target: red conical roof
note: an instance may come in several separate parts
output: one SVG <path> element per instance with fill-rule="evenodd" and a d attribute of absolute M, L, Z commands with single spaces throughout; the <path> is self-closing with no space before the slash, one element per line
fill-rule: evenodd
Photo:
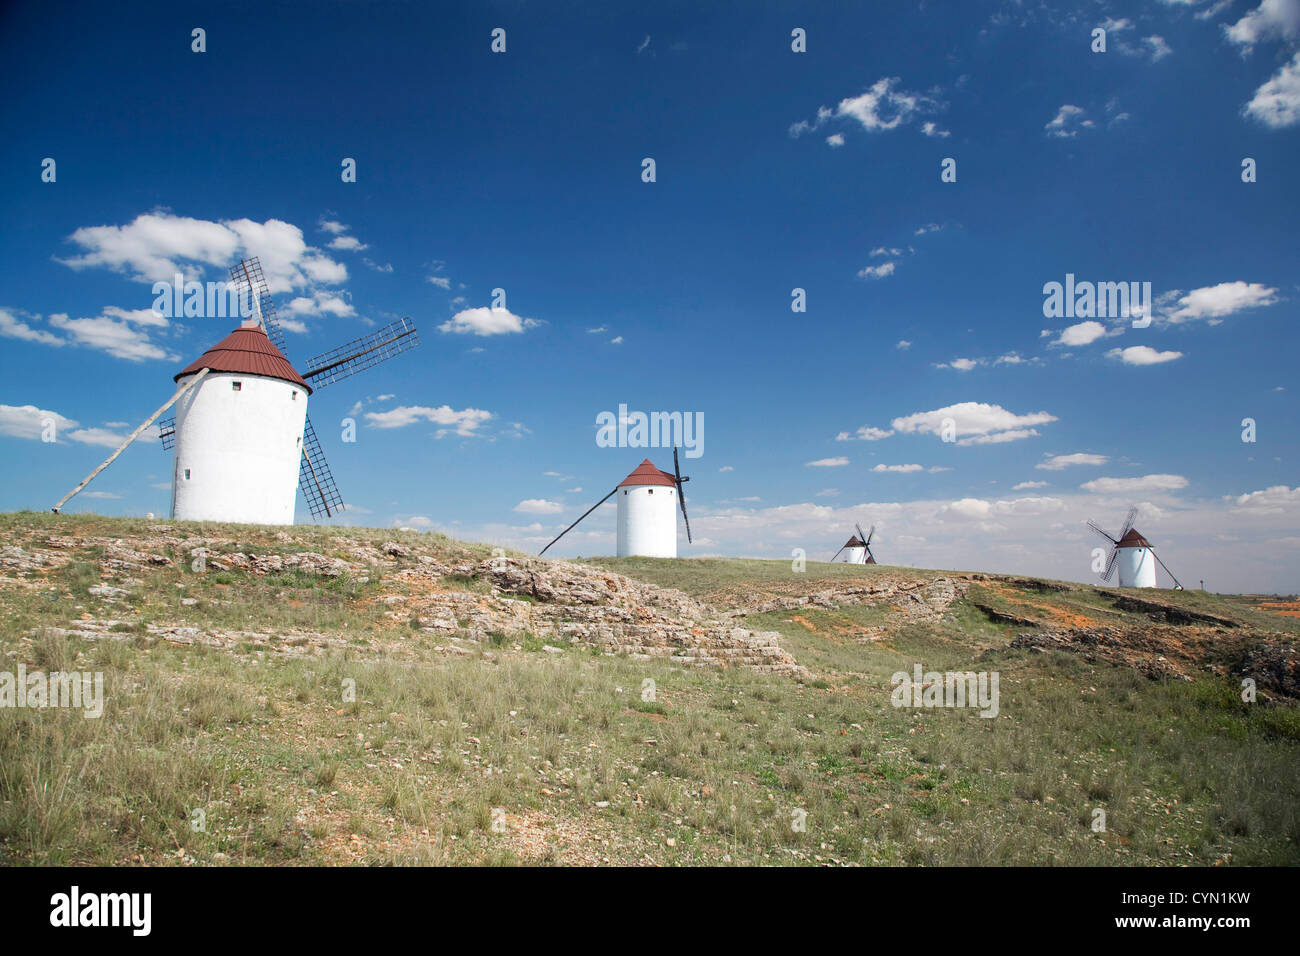
<path fill-rule="evenodd" d="M 675 486 L 676 482 L 673 474 L 662 471 L 652 464 L 647 458 L 616 487 L 633 486 Z"/>
<path fill-rule="evenodd" d="M 1150 542 L 1134 529 L 1130 529 L 1118 542 L 1116 548 L 1152 548 Z"/>
<path fill-rule="evenodd" d="M 845 548 L 858 547 L 865 547 L 864 543 L 855 535 L 852 535 L 844 546 Z"/>
<path fill-rule="evenodd" d="M 234 372 L 280 379 L 304 387 L 310 395 L 312 389 L 270 340 L 261 326 L 240 326 L 175 376 L 174 381 L 207 367 L 214 372 Z"/>

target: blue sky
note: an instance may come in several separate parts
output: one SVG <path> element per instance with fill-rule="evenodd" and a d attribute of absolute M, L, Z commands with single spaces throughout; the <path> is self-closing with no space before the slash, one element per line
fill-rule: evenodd
<path fill-rule="evenodd" d="M 858 522 L 875 525 L 881 562 L 1090 578 L 1085 516 L 1114 526 L 1131 503 L 1143 508 L 1139 525 L 1184 583 L 1224 590 L 1300 590 L 1300 519 L 1295 392 L 1300 131 L 1300 0 L 1128 3 L 930 3 L 907 13 L 885 4 L 492 4 L 293 4 L 136 4 L 51 15 L 38 4 L 11 3 L 0 14 L 4 147 L 0 152 L 0 509 L 47 508 L 171 393 L 171 376 L 230 330 L 229 320 L 152 318 L 152 282 L 172 276 L 217 282 L 243 254 L 263 259 L 296 363 L 404 314 L 416 319 L 423 347 L 312 396 L 311 415 L 355 524 L 425 528 L 535 551 L 647 457 L 670 469 L 668 450 L 597 447 L 596 415 L 620 407 L 704 414 L 703 456 L 689 462 L 688 499 L 696 542 L 680 553 L 829 558 Z M 170 458 L 155 442 L 140 441 L 68 507 L 110 514 L 167 513 Z M 1043 285 L 1070 274 L 1092 282 L 1150 281 L 1157 304 L 1148 329 L 1118 318 L 1045 318 Z M 555 547 L 560 555 L 612 553 L 614 520 L 607 506 Z M 60 440 L 40 442 L 39 421 L 54 415 Z M 340 421 L 357 419 L 358 441 L 342 443 Z M 340 180 L 342 158 L 357 160 L 357 182 Z M 488 311 L 495 288 L 506 290 L 506 313 Z M 206 30 L 206 53 L 191 51 L 193 27 Z M 954 419 L 958 441 L 941 441 L 941 419 Z M 806 290 L 807 312 L 790 310 L 794 288 Z M 1257 441 L 1242 442 L 1242 419 L 1256 420 Z M 490 51 L 495 27 L 506 30 L 506 52 Z M 943 159 L 956 160 L 956 182 L 941 182 Z M 793 29 L 805 30 L 807 53 L 791 51 Z M 1106 29 L 1106 53 L 1091 52 L 1096 27 Z M 1243 158 L 1255 160 L 1257 182 L 1242 182 Z M 643 158 L 655 159 L 656 182 L 642 182 Z M 41 181 L 45 158 L 55 159 L 56 181 Z"/>

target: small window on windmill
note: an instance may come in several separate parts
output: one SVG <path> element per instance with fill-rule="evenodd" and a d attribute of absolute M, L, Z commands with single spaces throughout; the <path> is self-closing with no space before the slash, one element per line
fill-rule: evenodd
<path fill-rule="evenodd" d="M 237 392 L 242 390 L 242 381 L 232 381 L 232 390 Z"/>
<path fill-rule="evenodd" d="M 648 490 L 648 494 L 653 494 L 653 490 L 652 488 L 650 489 L 646 489 Z"/>
<path fill-rule="evenodd" d="M 184 480 L 190 480 L 191 474 L 190 469 L 184 469 Z"/>
<path fill-rule="evenodd" d="M 295 390 L 294 389 L 291 393 L 291 400 L 296 401 L 298 394 L 299 393 Z"/>

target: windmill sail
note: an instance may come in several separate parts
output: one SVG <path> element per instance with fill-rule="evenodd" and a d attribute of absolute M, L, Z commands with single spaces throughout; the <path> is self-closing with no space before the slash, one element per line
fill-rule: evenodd
<path fill-rule="evenodd" d="M 304 420 L 303 453 L 300 469 L 299 487 L 302 491 L 314 518 L 329 517 L 345 508 L 344 503 L 339 493 L 309 417 Z"/>
<path fill-rule="evenodd" d="M 380 364 L 395 356 L 420 344 L 416 328 L 409 317 L 405 317 L 373 333 L 310 360 L 303 375 L 316 388 L 323 387 Z"/>

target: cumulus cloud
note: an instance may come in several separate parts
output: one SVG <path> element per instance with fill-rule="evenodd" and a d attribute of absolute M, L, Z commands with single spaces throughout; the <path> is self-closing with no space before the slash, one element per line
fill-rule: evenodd
<path fill-rule="evenodd" d="M 1100 494 L 1128 494 L 1179 490 L 1188 486 L 1188 481 L 1185 477 L 1169 474 L 1151 474 L 1142 477 L 1128 478 L 1102 477 L 1085 483 L 1080 486 L 1083 490 Z"/>
<path fill-rule="evenodd" d="M 1233 508 L 1247 510 L 1259 515 L 1300 514 L 1300 486 L 1292 488 L 1282 484 L 1265 489 L 1236 496 L 1227 496 L 1226 500 L 1232 503 Z"/>
<path fill-rule="evenodd" d="M 872 467 L 871 471 L 881 473 L 885 472 L 906 473 L 918 472 L 924 470 L 922 465 L 918 464 L 910 464 L 892 465 L 878 464 Z"/>
<path fill-rule="evenodd" d="M 4 337 L 54 346 L 61 346 L 67 344 L 66 340 L 42 329 L 35 329 L 24 320 L 17 311 L 0 308 L 0 337 Z M 39 316 L 27 316 L 25 318 L 36 320 Z"/>
<path fill-rule="evenodd" d="M 832 457 L 811 461 L 805 464 L 809 467 L 837 467 L 849 465 L 849 459 L 846 457 Z"/>
<path fill-rule="evenodd" d="M 1258 7 L 1250 11 L 1235 23 L 1223 27 L 1225 37 L 1231 42 L 1249 50 L 1256 44 L 1269 39 L 1295 39 L 1300 33 L 1300 3 L 1295 0 L 1262 0 Z"/>
<path fill-rule="evenodd" d="M 1072 138 L 1076 136 L 1080 129 L 1095 127 L 1094 121 L 1085 118 L 1085 110 L 1072 104 L 1065 104 L 1060 107 L 1056 116 L 1045 125 L 1048 136 L 1059 138 Z"/>
<path fill-rule="evenodd" d="M 1250 283 L 1243 281 L 1233 281 L 1196 289 L 1184 294 L 1177 289 L 1163 298 L 1176 298 L 1178 307 L 1159 316 L 1162 321 L 1177 324 L 1203 319 L 1217 325 L 1223 318 L 1245 310 L 1273 305 L 1278 301 L 1276 288 L 1270 288 L 1261 283 Z"/>
<path fill-rule="evenodd" d="M 1027 490 L 1045 487 L 1048 487 L 1048 482 L 1040 481 L 1024 481 L 1012 486 L 1012 490 Z"/>
<path fill-rule="evenodd" d="M 427 422 L 441 426 L 436 433 L 438 439 L 450 433 L 466 437 L 478 436 L 480 427 L 493 418 L 493 413 L 481 409 L 471 408 L 455 410 L 446 405 L 437 407 L 401 406 L 382 412 L 367 412 L 364 417 L 372 427 L 387 429 L 403 427 L 420 422 Z"/>
<path fill-rule="evenodd" d="M 537 320 L 518 316 L 504 308 L 479 307 L 463 310 L 457 313 L 448 321 L 439 326 L 440 331 L 447 333 L 464 334 L 472 334 L 478 336 L 521 333 L 528 329 L 534 328 L 542 324 Z"/>
<path fill-rule="evenodd" d="M 1048 456 L 1043 462 L 1036 464 L 1036 468 L 1042 470 L 1062 470 L 1068 467 L 1079 466 L 1097 466 L 1106 464 L 1109 460 L 1108 456 L 1088 453 L 1075 453 L 1071 454 Z M 1028 483 L 1032 487 L 1035 483 Z M 1046 483 L 1036 483 L 1041 485 Z"/>
<path fill-rule="evenodd" d="M 1068 346 L 1080 346 L 1087 345 L 1107 335 L 1107 328 L 1099 322 L 1088 320 L 1068 327 L 1062 331 L 1060 335 L 1053 344 Z"/>
<path fill-rule="evenodd" d="M 1297 52 L 1289 62 L 1284 64 L 1273 76 L 1256 90 L 1252 98 L 1243 108 L 1243 113 L 1274 129 L 1293 126 L 1300 123 L 1300 52 Z"/>
<path fill-rule="evenodd" d="M 893 260 L 874 266 L 867 266 L 861 269 L 857 274 L 859 278 L 870 279 L 880 279 L 891 275 L 895 272 L 896 264 Z"/>
<path fill-rule="evenodd" d="M 958 438 L 958 444 L 986 444 L 1016 440 L 1038 434 L 1031 427 L 1058 421 L 1057 417 L 1045 411 L 1023 414 L 1014 413 L 999 405 L 973 402 L 966 402 L 892 419 L 891 426 L 897 431 L 905 434 L 916 433 L 943 436 L 946 425 L 951 424 L 954 436 Z"/>
<path fill-rule="evenodd" d="M 106 447 L 117 447 L 126 437 L 126 433 L 117 429 L 126 427 L 120 423 L 109 423 L 109 427 L 79 427 L 78 422 L 59 413 L 32 405 L 13 406 L 0 404 L 0 435 L 31 440 L 44 440 L 48 432 L 55 442 L 69 440 L 84 444 Z M 156 436 L 147 431 L 136 440 L 147 443 L 156 440 Z M 51 425 L 53 431 L 47 432 Z"/>
<path fill-rule="evenodd" d="M 1107 356 L 1121 361 L 1125 364 L 1137 366 L 1143 366 L 1166 363 L 1182 357 L 1183 353 L 1176 351 L 1158 351 L 1150 346 L 1140 345 L 1121 349 L 1117 348 L 1107 351 Z"/>
<path fill-rule="evenodd" d="M 875 133 L 893 130 L 940 111 L 944 106 L 928 95 L 902 89 L 899 77 L 883 77 L 859 95 L 842 99 L 834 109 L 824 106 L 818 109 L 815 120 L 802 120 L 790 125 L 789 134 L 795 138 L 818 129 L 834 120 L 855 122 L 868 132 Z M 922 125 L 922 132 L 928 136 L 946 136 L 947 132 L 939 129 L 932 121 Z M 838 133 L 826 138 L 831 146 L 843 145 L 843 135 Z"/>
<path fill-rule="evenodd" d="M 210 221 L 178 216 L 165 212 L 143 214 L 124 226 L 108 225 L 78 228 L 68 239 L 84 251 L 79 255 L 57 260 L 75 269 L 102 267 L 130 275 L 134 280 L 146 282 L 172 281 L 177 272 L 191 279 L 213 268 L 220 279 L 227 279 L 225 268 L 242 257 L 258 255 L 271 293 L 283 293 L 317 284 L 333 285 L 347 280 L 347 268 L 306 243 L 301 228 L 274 218 L 261 223 L 248 219 Z"/>
<path fill-rule="evenodd" d="M 841 432 L 835 437 L 837 441 L 859 440 L 870 441 L 882 440 L 893 435 L 894 431 L 865 425 L 858 428 L 855 433 Z"/>
<path fill-rule="evenodd" d="M 518 503 L 513 510 L 521 513 L 551 515 L 562 513 L 566 507 L 561 503 L 544 499 L 525 499 Z"/>
<path fill-rule="evenodd" d="M 67 333 L 70 342 L 134 362 L 156 359 L 177 360 L 180 356 L 152 342 L 149 329 L 168 325 L 167 320 L 149 310 L 126 310 L 115 307 L 105 307 L 99 317 L 72 318 L 62 313 L 50 315 L 48 322 L 51 327 Z"/>

